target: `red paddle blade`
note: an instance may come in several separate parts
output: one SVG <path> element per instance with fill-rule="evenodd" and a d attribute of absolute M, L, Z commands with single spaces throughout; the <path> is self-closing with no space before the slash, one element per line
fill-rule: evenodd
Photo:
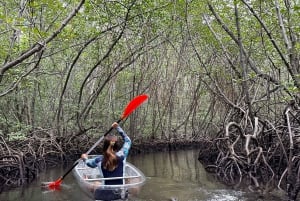
<path fill-rule="evenodd" d="M 125 118 L 130 114 L 138 107 L 144 102 L 148 99 L 148 95 L 144 94 L 137 96 L 129 102 L 124 111 L 121 117 L 121 119 L 124 119 Z"/>
<path fill-rule="evenodd" d="M 61 186 L 62 180 L 60 177 L 59 179 L 53 182 L 50 182 L 48 185 L 49 188 L 51 189 L 55 189 L 59 188 L 60 184 Z"/>

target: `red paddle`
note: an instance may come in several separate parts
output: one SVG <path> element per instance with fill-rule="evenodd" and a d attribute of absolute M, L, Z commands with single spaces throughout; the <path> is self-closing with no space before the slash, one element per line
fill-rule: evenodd
<path fill-rule="evenodd" d="M 145 101 L 148 99 L 148 95 L 144 94 L 137 96 L 130 101 L 124 110 L 123 113 L 120 118 L 117 122 L 120 123 L 123 119 L 127 117 L 138 107 Z M 58 189 L 59 189 L 60 185 L 62 182 L 62 181 L 72 170 L 79 162 L 78 161 L 74 163 L 74 164 L 65 174 L 55 181 L 51 182 L 44 182 L 43 181 L 42 186 L 47 187 L 53 190 Z M 103 139 L 106 135 L 112 131 L 113 127 L 111 127 L 85 154 L 89 154 Z"/>

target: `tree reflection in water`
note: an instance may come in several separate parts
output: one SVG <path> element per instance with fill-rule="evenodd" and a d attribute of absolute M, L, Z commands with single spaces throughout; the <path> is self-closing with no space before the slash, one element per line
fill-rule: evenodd
<path fill-rule="evenodd" d="M 214 175 L 207 173 L 197 159 L 199 150 L 194 150 L 186 150 L 143 154 L 137 155 L 130 155 L 127 160 L 136 166 L 144 173 L 147 178 L 146 184 L 142 188 L 137 197 L 131 198 L 128 201 L 169 201 L 173 199 L 180 201 L 259 201 L 258 195 L 231 189 L 222 184 L 215 179 Z M 74 178 L 71 174 L 65 178 L 64 183 L 60 191 L 43 191 L 40 187 L 41 181 L 49 180 L 53 180 L 65 172 L 68 167 L 57 167 L 57 168 L 49 170 L 40 175 L 32 184 L 27 187 L 17 189 L 0 194 L 0 200 L 11 201 L 19 200 L 26 201 L 91 201 L 80 189 Z M 268 201 L 279 200 L 285 200 L 281 195 L 269 195 L 261 200 Z"/>

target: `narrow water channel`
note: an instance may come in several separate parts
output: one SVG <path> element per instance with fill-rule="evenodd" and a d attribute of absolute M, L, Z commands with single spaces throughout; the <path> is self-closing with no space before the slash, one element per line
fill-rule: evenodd
<path fill-rule="evenodd" d="M 131 198 L 128 201 L 169 201 L 172 199 L 178 201 L 272 201 L 276 200 L 280 201 L 284 201 L 284 196 L 279 193 L 274 193 L 263 198 L 254 193 L 237 190 L 232 189 L 223 185 L 216 180 L 213 175 L 206 173 L 201 164 L 197 161 L 198 154 L 198 150 L 184 150 L 178 151 L 143 154 L 131 156 L 127 160 L 140 169 L 146 176 L 147 180 L 137 197 Z M 40 189 L 41 182 L 50 181 L 55 181 L 59 176 L 64 174 L 68 168 L 58 167 L 40 174 L 38 178 L 31 184 L 27 187 L 15 189 L 11 191 L 0 193 L 0 201 L 46 201 L 91 201 L 80 189 L 71 172 L 65 179 L 60 190 L 50 191 Z"/>

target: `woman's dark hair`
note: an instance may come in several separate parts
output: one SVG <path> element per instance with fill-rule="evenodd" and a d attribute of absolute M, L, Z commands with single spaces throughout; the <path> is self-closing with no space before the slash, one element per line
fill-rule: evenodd
<path fill-rule="evenodd" d="M 103 160 L 102 164 L 103 168 L 108 170 L 111 171 L 112 171 L 117 168 L 118 164 L 118 160 L 116 155 L 115 152 L 117 151 L 117 147 L 118 147 L 116 143 L 117 143 L 117 137 L 115 136 L 107 136 L 104 141 L 103 148 Z"/>

